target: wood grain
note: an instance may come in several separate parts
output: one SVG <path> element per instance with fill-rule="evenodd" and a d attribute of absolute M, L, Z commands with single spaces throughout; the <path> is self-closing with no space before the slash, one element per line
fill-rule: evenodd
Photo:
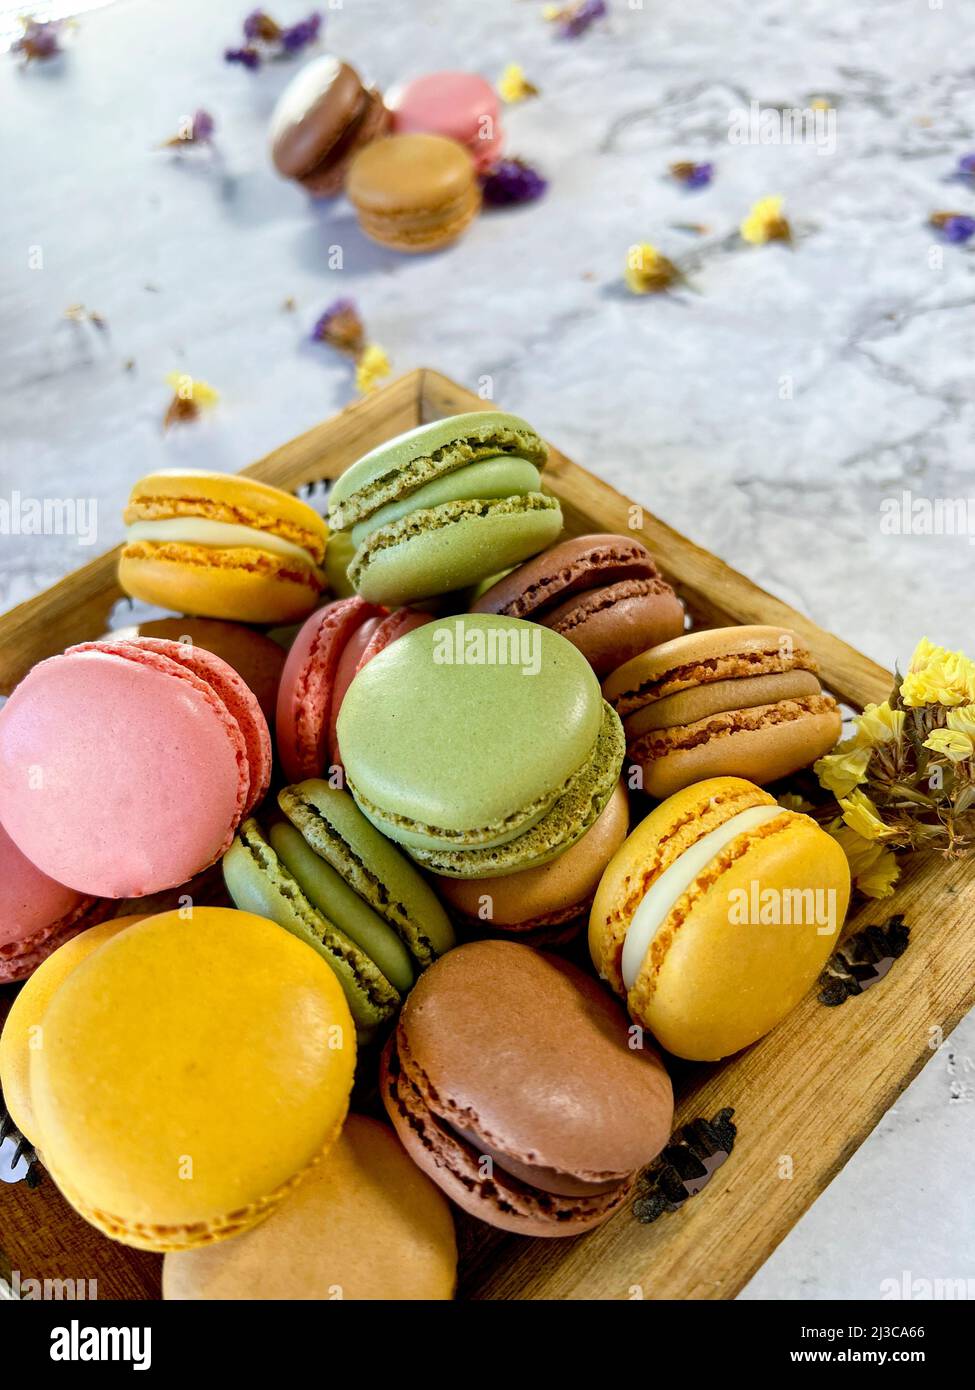
<path fill-rule="evenodd" d="M 707 1189 L 680 1212 L 643 1227 L 624 1209 L 598 1231 L 576 1240 L 529 1241 L 500 1234 L 465 1218 L 460 1223 L 462 1297 L 531 1299 L 732 1298 L 845 1163 L 930 1055 L 931 1029 L 947 1033 L 975 1000 L 975 935 L 967 927 L 975 912 L 975 885 L 970 868 L 932 856 L 913 860 L 894 898 L 864 907 L 852 929 L 902 911 L 912 931 L 912 945 L 881 984 L 838 1008 L 825 1009 L 812 994 L 768 1038 L 724 1064 L 680 1068 L 678 1123 L 733 1105 L 740 1134 L 734 1152 Z M 696 624 L 773 623 L 795 628 L 818 656 L 824 684 L 855 708 L 889 694 L 891 674 L 765 591 L 552 448 L 546 486 L 560 498 L 569 532 L 635 530 L 642 536 L 688 605 Z M 98 1277 L 100 1297 L 159 1297 L 159 1259 L 113 1246 L 66 1207 L 48 1178 L 35 1193 L 21 1185 L 0 1187 L 0 1245 L 23 1276 Z M 365 450 L 424 420 L 484 407 L 485 401 L 433 371 L 418 369 L 252 464 L 245 472 L 288 489 L 336 476 Z M 34 662 L 75 642 L 101 634 L 118 599 L 113 551 L 0 619 L 0 692 L 7 693 Z M 0 990 L 0 1018 L 11 994 Z"/>

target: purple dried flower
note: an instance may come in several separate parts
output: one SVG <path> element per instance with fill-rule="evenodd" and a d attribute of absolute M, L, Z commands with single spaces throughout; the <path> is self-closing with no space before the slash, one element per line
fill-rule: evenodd
<path fill-rule="evenodd" d="M 605 17 L 609 11 L 605 0 L 583 0 L 579 4 L 563 11 L 559 19 L 562 37 L 575 38 L 583 35 L 596 20 Z"/>
<path fill-rule="evenodd" d="M 190 139 L 195 143 L 209 143 L 215 131 L 215 122 L 212 116 L 205 109 L 200 109 L 195 112 L 192 121 Z"/>
<path fill-rule="evenodd" d="M 252 71 L 258 69 L 261 63 L 260 56 L 256 49 L 247 46 L 236 49 L 226 49 L 224 55 L 225 61 L 232 64 L 237 63 Z"/>
<path fill-rule="evenodd" d="M 365 345 L 364 325 L 354 300 L 350 298 L 340 298 L 332 303 L 317 320 L 311 334 L 312 341 L 327 343 L 350 356 L 357 357 Z"/>
<path fill-rule="evenodd" d="M 280 38 L 283 51 L 294 54 L 318 38 L 321 27 L 321 14 L 315 10 L 305 19 L 288 28 L 282 30 Z"/>
<path fill-rule="evenodd" d="M 248 43 L 252 43 L 256 41 L 273 42 L 277 40 L 281 34 L 280 26 L 264 11 L 257 9 L 246 16 L 243 25 L 243 34 Z"/>
<path fill-rule="evenodd" d="M 960 244 L 967 242 L 975 233 L 975 217 L 962 214 L 951 214 L 940 224 L 940 230 L 945 240 L 951 243 Z"/>
<path fill-rule="evenodd" d="M 485 202 L 495 206 L 513 205 L 534 201 L 543 195 L 548 186 L 547 180 L 522 160 L 515 158 L 501 159 L 482 180 L 482 189 Z"/>
<path fill-rule="evenodd" d="M 22 36 L 12 44 L 12 51 L 23 54 L 28 62 L 32 60 L 46 60 L 60 53 L 59 32 L 62 22 L 58 20 L 43 22 L 32 20 L 24 20 Z"/>
<path fill-rule="evenodd" d="M 712 180 L 714 172 L 714 165 L 709 162 L 697 163 L 690 161 L 680 161 L 670 165 L 670 171 L 671 175 L 689 189 L 697 189 L 708 186 Z"/>
<path fill-rule="evenodd" d="M 957 175 L 961 177 L 970 178 L 975 178 L 975 154 L 969 154 L 960 158 L 958 162 Z"/>

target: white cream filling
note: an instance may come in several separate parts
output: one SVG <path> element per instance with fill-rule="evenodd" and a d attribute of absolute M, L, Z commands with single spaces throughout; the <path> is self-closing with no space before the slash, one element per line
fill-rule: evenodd
<path fill-rule="evenodd" d="M 199 545 L 214 548 L 256 548 L 311 564 L 315 563 L 313 555 L 302 547 L 272 533 L 242 525 L 189 516 L 135 522 L 127 528 L 127 541 L 173 542 Z"/>
<path fill-rule="evenodd" d="M 782 807 L 774 804 L 753 807 L 741 812 L 706 835 L 682 853 L 652 884 L 634 913 L 625 937 L 621 964 L 623 980 L 627 990 L 632 989 L 654 938 L 676 903 L 711 862 L 739 835 L 753 829 L 774 817 L 782 814 Z"/>

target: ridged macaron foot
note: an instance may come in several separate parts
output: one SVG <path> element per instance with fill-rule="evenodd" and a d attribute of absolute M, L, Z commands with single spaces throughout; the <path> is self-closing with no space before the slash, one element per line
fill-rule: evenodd
<path fill-rule="evenodd" d="M 566 962 L 514 942 L 482 941 L 458 947 L 425 973 L 410 996 L 383 1056 L 380 1094 L 401 1141 L 413 1160 L 465 1211 L 500 1229 L 532 1236 L 571 1236 L 599 1225 L 624 1203 L 636 1172 L 655 1157 L 670 1136 L 673 1114 L 672 1084 L 653 1047 L 630 1048 L 626 1018 L 597 982 Z"/>
<path fill-rule="evenodd" d="M 473 600 L 470 611 L 500 614 L 544 623 L 579 648 L 600 678 L 650 647 L 682 634 L 684 627 L 684 607 L 670 585 L 665 581 L 648 549 L 633 536 L 600 533 L 567 538 L 508 573 Z"/>
<path fill-rule="evenodd" d="M 290 1300 L 450 1300 L 456 1283 L 457 1250 L 450 1207 L 439 1190 L 409 1159 L 390 1128 L 373 1119 L 351 1113 L 338 1139 L 325 1159 L 288 1195 L 264 1223 L 227 1243 L 167 1255 L 163 1265 L 163 1296 L 167 1301 Z"/>
<path fill-rule="evenodd" d="M 595 968 L 627 1002 L 632 1019 L 649 1029 L 668 1052 L 692 1060 L 715 1060 L 741 1050 L 771 1030 L 810 989 L 838 942 L 850 898 L 850 874 L 845 854 L 837 842 L 809 817 L 780 807 L 771 795 L 744 779 L 721 777 L 697 783 L 665 800 L 634 830 L 611 861 L 597 890 L 590 917 L 589 944 Z"/>
<path fill-rule="evenodd" d="M 272 114 L 270 130 L 271 158 L 281 176 L 298 181 L 312 197 L 333 197 L 341 193 L 348 167 L 358 151 L 387 132 L 391 120 L 378 91 L 365 86 L 354 68 L 330 54 L 324 54 L 304 65 L 284 90 Z"/>
<path fill-rule="evenodd" d="M 481 206 L 481 193 L 473 161 L 465 148 L 453 140 L 430 134 L 397 134 L 372 143 L 355 156 L 347 173 L 346 193 L 355 208 L 362 231 L 370 239 L 390 249 L 410 254 L 438 250 L 454 242 L 477 216 Z"/>
<path fill-rule="evenodd" d="M 346 1114 L 355 1065 L 355 1029 L 338 981 L 317 954 L 263 918 L 229 909 L 197 907 L 188 916 L 178 911 L 144 919 L 104 941 L 66 976 L 43 1011 L 44 1046 L 31 1054 L 30 1089 L 38 1145 L 56 1185 L 80 1214 L 110 1237 L 135 1247 L 161 1251 L 190 1248 L 240 1233 L 268 1215 L 336 1140 Z"/>
<path fill-rule="evenodd" d="M 661 799 L 702 779 L 719 775 L 740 776 L 765 785 L 807 766 L 832 748 L 841 734 L 842 719 L 835 699 L 821 690 L 814 657 L 795 632 L 774 626 L 739 626 L 691 632 L 653 648 L 619 667 L 603 683 L 604 694 L 623 719 L 630 759 L 642 767 L 644 790 Z"/>
<path fill-rule="evenodd" d="M 467 587 L 534 554 L 556 539 L 562 526 L 559 502 L 541 491 L 541 474 L 548 448 L 525 420 L 493 410 L 465 414 L 415 428 L 371 451 L 338 478 L 330 495 L 330 525 L 341 535 L 350 531 L 355 548 L 348 570 L 349 580 L 364 599 L 383 604 L 411 603 Z"/>
<path fill-rule="evenodd" d="M 135 484 L 123 517 L 129 530 L 119 560 L 119 584 L 127 594 L 151 604 L 197 616 L 269 624 L 284 624 L 302 619 L 312 609 L 324 583 L 323 566 L 328 529 L 321 517 L 308 505 L 280 489 L 244 476 L 188 469 L 153 472 Z"/>
<path fill-rule="evenodd" d="M 540 626 L 485 614 L 436 620 L 402 638 L 363 667 L 347 692 L 337 723 L 348 787 L 368 819 L 427 869 L 447 876 L 483 878 L 539 865 L 567 850 L 593 825 L 617 785 L 625 744 L 618 718 L 601 697 L 597 680 L 582 655 L 561 637 Z"/>
<path fill-rule="evenodd" d="M 0 790 L 6 831 L 23 854 L 49 876 L 86 894 L 111 898 L 139 897 L 182 884 L 211 864 L 229 847 L 238 824 L 263 796 L 270 778 L 271 750 L 266 722 L 254 695 L 229 665 L 201 648 L 161 639 L 87 642 L 34 666 L 0 710 Z"/>

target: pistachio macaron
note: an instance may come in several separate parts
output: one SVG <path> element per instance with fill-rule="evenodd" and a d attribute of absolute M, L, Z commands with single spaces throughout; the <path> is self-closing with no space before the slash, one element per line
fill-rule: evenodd
<path fill-rule="evenodd" d="M 57 1186 L 75 1209 L 105 1234 L 128 1245 L 159 1251 L 190 1248 L 236 1234 L 264 1219 L 335 1141 L 345 1118 L 355 1065 L 355 1031 L 341 987 L 317 953 L 261 917 L 229 909 L 199 907 L 146 918 L 103 940 L 63 978 L 42 1012 L 43 1044 L 31 1052 L 29 1081 L 35 1141 Z"/>
<path fill-rule="evenodd" d="M 330 491 L 329 524 L 335 532 L 351 534 L 355 549 L 347 574 L 356 591 L 370 602 L 392 605 L 415 602 L 466 587 L 527 558 L 556 540 L 563 522 L 558 501 L 541 490 L 541 473 L 547 457 L 547 445 L 525 420 L 494 410 L 459 415 L 415 428 L 372 450 L 340 476 Z"/>
<path fill-rule="evenodd" d="M 449 877 L 474 879 L 502 875 L 543 864 L 566 851 L 592 827 L 617 786 L 624 753 L 624 736 L 617 715 L 601 697 L 598 681 L 583 655 L 560 635 L 533 623 L 481 614 L 438 619 L 400 638 L 359 671 L 345 695 L 337 725 L 347 784 L 364 815 L 385 835 L 399 843 L 422 867 Z"/>
<path fill-rule="evenodd" d="M 796 632 L 776 626 L 747 625 L 696 631 L 659 644 L 618 667 L 603 683 L 604 696 L 623 718 L 630 760 L 642 768 L 644 789 L 660 799 L 703 778 L 721 775 L 741 776 L 764 785 L 805 767 L 832 748 L 841 734 L 842 719 L 835 699 L 821 689 L 814 656 Z"/>
<path fill-rule="evenodd" d="M 781 807 L 769 793 L 742 778 L 722 777 L 699 782 L 665 800 L 633 831 L 610 862 L 597 889 L 590 918 L 589 947 L 596 970 L 626 1002 L 632 1019 L 650 1030 L 667 1051 L 689 1060 L 715 1060 L 736 1052 L 769 1032 L 808 992 L 837 944 L 850 900 L 850 872 L 841 846 L 810 817 Z"/>
<path fill-rule="evenodd" d="M 348 793 L 316 778 L 282 790 L 277 800 L 285 818 L 264 829 L 254 818 L 247 820 L 223 861 L 224 880 L 236 906 L 269 918 L 311 946 L 331 967 L 344 991 L 361 1037 L 368 1038 L 377 1026 L 394 1016 L 418 973 L 455 943 L 451 923 L 432 889 L 410 861 L 367 820 Z"/>
<path fill-rule="evenodd" d="M 128 595 L 160 607 L 197 616 L 257 623 L 282 624 L 299 620 L 310 612 L 326 580 L 322 568 L 329 529 L 310 506 L 280 489 L 244 476 L 203 470 L 175 469 L 154 472 L 135 483 L 123 516 L 128 528 L 119 561 L 119 584 Z"/>

